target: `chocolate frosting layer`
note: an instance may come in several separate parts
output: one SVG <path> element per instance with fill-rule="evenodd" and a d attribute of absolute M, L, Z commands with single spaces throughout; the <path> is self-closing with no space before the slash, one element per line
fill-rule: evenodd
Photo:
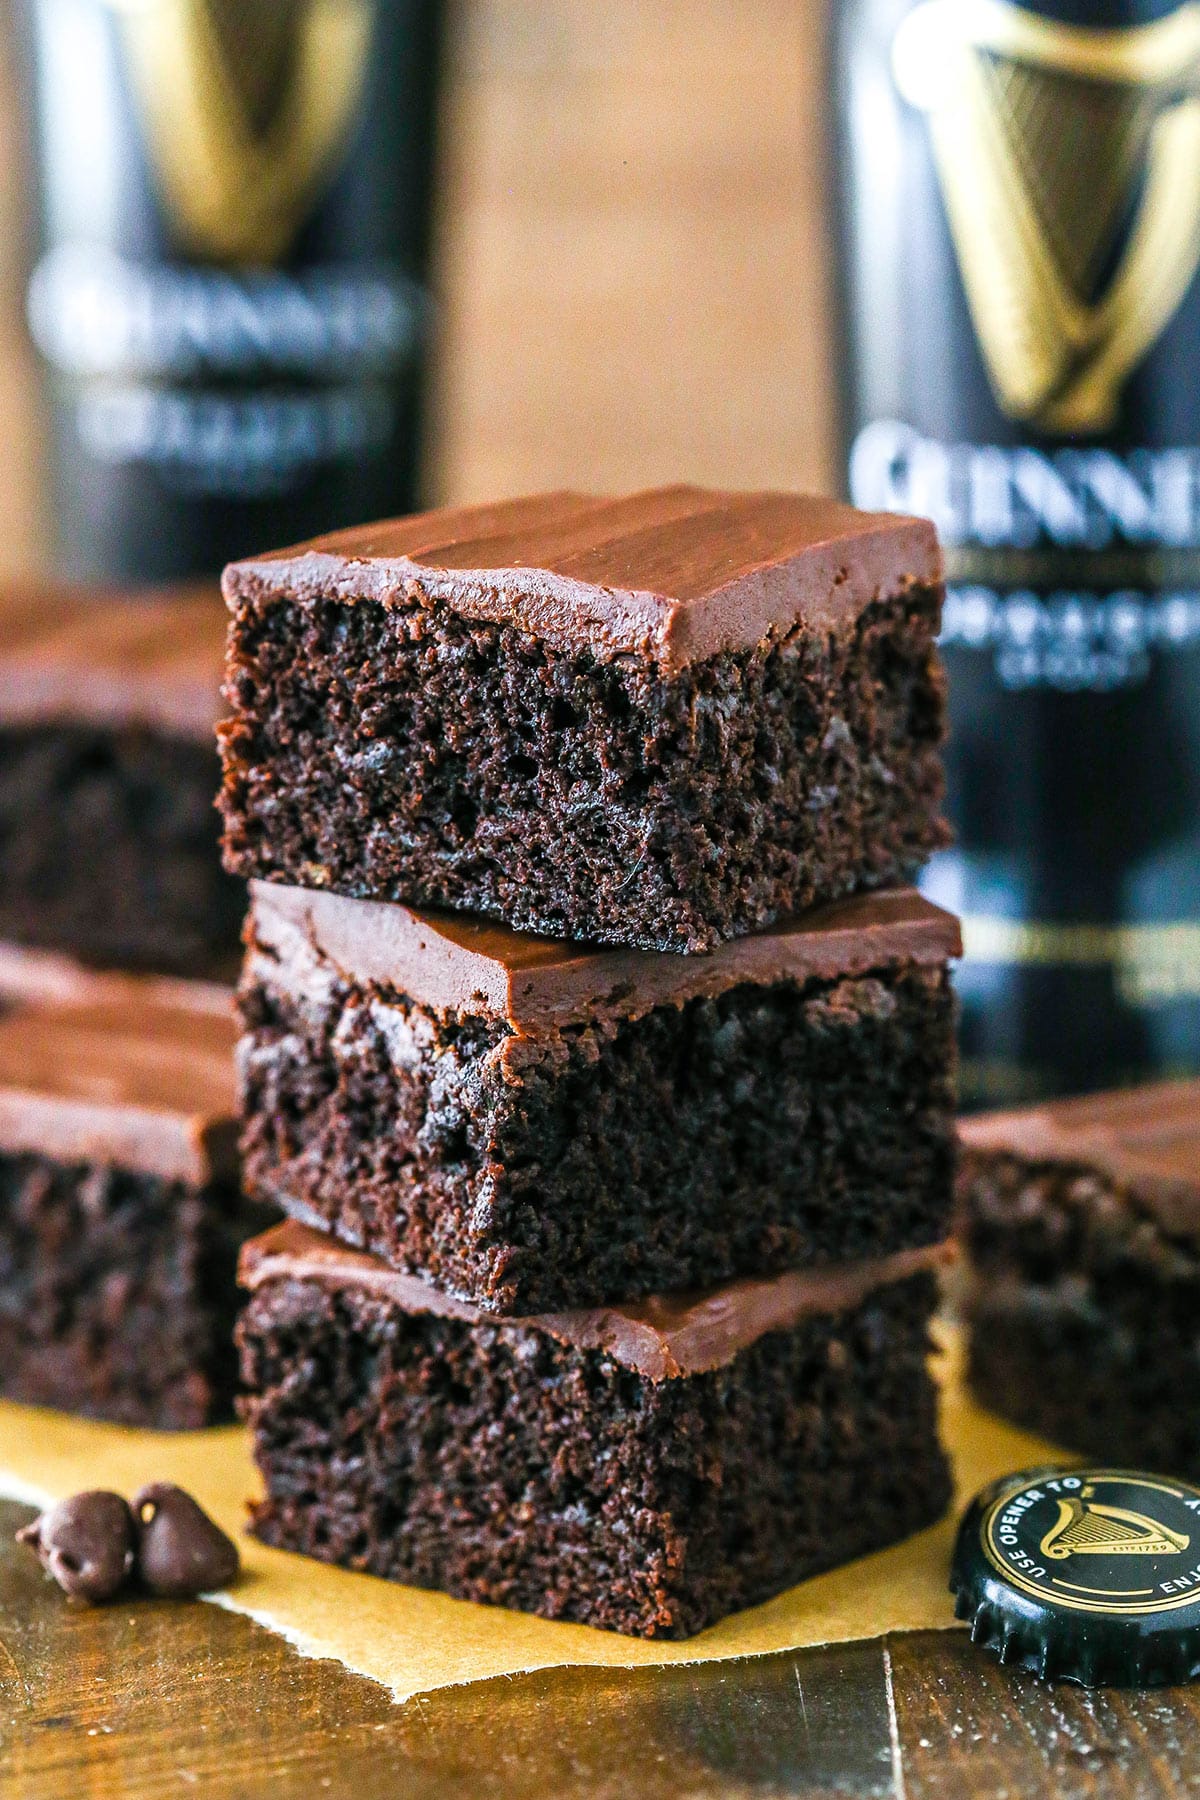
<path fill-rule="evenodd" d="M 855 976 L 901 964 L 938 966 L 962 952 L 958 921 L 910 888 L 860 896 L 800 915 L 782 927 L 722 944 L 709 955 L 684 956 L 539 938 L 468 916 L 430 912 L 264 882 L 251 883 L 253 936 L 247 967 L 252 973 L 261 955 L 265 979 L 298 992 L 324 967 L 358 986 L 384 986 L 436 1011 L 503 1017 L 522 1035 L 539 1035 L 600 1014 L 632 1020 L 663 1004 L 681 1005 L 698 996 L 715 996 L 737 985 Z"/>
<path fill-rule="evenodd" d="M 224 713 L 221 689 L 227 617 L 215 582 L 152 590 L 144 593 L 53 586 L 11 589 L 0 595 L 0 725 L 79 722 L 114 727 L 138 725 L 190 740 L 211 741 L 216 722 Z"/>
<path fill-rule="evenodd" d="M 752 648 L 801 628 L 819 632 L 848 628 L 871 601 L 898 592 L 906 583 L 937 584 L 943 575 L 934 526 L 900 515 L 863 513 L 834 500 L 780 493 L 733 493 L 678 486 L 611 499 L 559 491 L 493 505 L 439 510 L 328 534 L 311 542 L 231 565 L 224 579 L 229 602 L 261 604 L 278 595 L 401 602 L 423 595 L 467 617 L 507 622 L 530 634 L 570 645 L 584 643 L 604 658 L 633 652 L 649 656 L 671 671 L 728 650 Z"/>
<path fill-rule="evenodd" d="M 384 1298 L 404 1312 L 450 1317 L 497 1330 L 537 1330 L 581 1349 L 601 1351 L 654 1382 L 702 1373 L 727 1364 L 742 1350 L 770 1331 L 791 1329 L 807 1316 L 854 1311 L 873 1291 L 943 1265 L 952 1253 L 947 1245 L 931 1246 L 832 1268 L 789 1273 L 767 1280 L 734 1282 L 702 1294 L 649 1299 L 635 1304 L 500 1320 L 443 1293 L 414 1276 L 403 1275 L 373 1256 L 349 1249 L 323 1233 L 289 1220 L 243 1245 L 238 1279 L 252 1291 L 274 1282 L 314 1282 L 329 1290 L 360 1289 Z"/>
<path fill-rule="evenodd" d="M 83 971 L 77 992 L 48 1001 L 30 994 L 0 1000 L 0 1152 L 39 1154 L 63 1163 L 98 1162 L 197 1185 L 216 1178 L 233 1178 L 237 1171 L 234 1054 L 236 1031 L 229 994 L 201 983 L 192 995 L 186 983 L 124 976 L 92 976 Z"/>
<path fill-rule="evenodd" d="M 1127 1189 L 1172 1235 L 1200 1237 L 1200 1080 L 1159 1084 L 1051 1103 L 1034 1108 L 975 1116 L 960 1122 L 960 1137 L 965 1148 L 974 1154 L 1008 1156 L 1034 1166 L 1074 1167 L 1096 1171 L 1111 1184 Z"/>
<path fill-rule="evenodd" d="M 124 998 L 134 1005 L 143 1003 L 151 995 L 157 1003 L 229 1017 L 233 1008 L 233 988 L 219 983 L 160 975 L 144 975 L 87 966 L 66 954 L 0 940 L 0 1007 L 6 999 L 76 1005 L 95 999 L 112 1001 Z"/>

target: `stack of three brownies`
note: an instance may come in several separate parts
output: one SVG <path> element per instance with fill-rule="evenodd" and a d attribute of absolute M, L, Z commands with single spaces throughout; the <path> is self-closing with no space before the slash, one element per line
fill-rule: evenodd
<path fill-rule="evenodd" d="M 931 526 L 794 496 L 719 494 L 679 488 L 612 501 L 565 494 L 387 522 L 232 567 L 224 796 L 227 866 L 252 880 L 240 1054 L 246 1180 L 290 1216 L 243 1251 L 242 1368 L 264 1490 L 254 1527 L 267 1542 L 446 1592 L 647 1636 L 678 1637 L 937 1518 L 950 1494 L 927 1363 L 927 1331 L 951 1208 L 953 1141 L 952 1005 L 946 963 L 958 950 L 957 924 L 904 885 L 941 840 L 940 560 Z"/>

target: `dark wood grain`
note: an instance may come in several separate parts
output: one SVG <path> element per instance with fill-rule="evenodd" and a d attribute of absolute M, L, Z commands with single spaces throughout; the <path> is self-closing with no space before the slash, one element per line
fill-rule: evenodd
<path fill-rule="evenodd" d="M 170 1800 L 195 1792 L 210 1800 L 549 1800 L 776 1800 L 884 1800 L 1169 1800 L 1200 1794 L 1200 1688 L 1145 1694 L 1089 1694 L 1003 1671 L 958 1633 L 929 1633 L 732 1662 L 635 1670 L 561 1669 L 445 1690 L 396 1706 L 384 1690 L 333 1663 L 306 1659 L 253 1622 L 215 1607 L 137 1601 L 89 1611 L 70 1607 L 10 1536 L 29 1511 L 0 1503 L 0 1793 L 8 1800 Z"/>
<path fill-rule="evenodd" d="M 888 1796 L 892 1791 L 885 1667 L 879 1643 L 728 1662 L 628 1671 L 573 1668 L 478 1684 L 425 1697 L 404 1708 L 403 1736 L 413 1761 L 431 1778 L 430 1794 L 459 1791 L 443 1784 L 453 1775 L 462 1781 L 462 1791 L 496 1800 L 513 1796 L 656 1800 L 796 1796 Z"/>
<path fill-rule="evenodd" d="M 1027 1675 L 1001 1668 L 992 1657 L 973 1649 L 964 1633 L 923 1633 L 891 1639 L 889 1647 L 897 1723 L 903 1751 L 905 1800 L 964 1800 L 1047 1795 L 1057 1800 L 1170 1800 L 1200 1794 L 1200 1686 L 1144 1692 L 1089 1692 L 1065 1683 L 1051 1687 Z"/>

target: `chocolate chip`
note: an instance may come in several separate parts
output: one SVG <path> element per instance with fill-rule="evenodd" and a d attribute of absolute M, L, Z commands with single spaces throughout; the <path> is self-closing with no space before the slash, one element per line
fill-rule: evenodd
<path fill-rule="evenodd" d="M 98 1490 L 83 1492 L 62 1501 L 16 1534 L 18 1541 L 31 1546 L 46 1569 L 67 1594 L 95 1604 L 113 1597 L 128 1582 L 134 1563 L 134 1521 L 126 1501 L 115 1493 Z"/>
<path fill-rule="evenodd" d="M 189 1493 L 169 1483 L 156 1482 L 143 1487 L 134 1497 L 132 1507 L 137 1533 L 138 1572 L 144 1585 L 152 1594 L 167 1598 L 187 1598 L 229 1586 L 239 1571 L 239 1553 L 233 1541 L 213 1522 Z"/>

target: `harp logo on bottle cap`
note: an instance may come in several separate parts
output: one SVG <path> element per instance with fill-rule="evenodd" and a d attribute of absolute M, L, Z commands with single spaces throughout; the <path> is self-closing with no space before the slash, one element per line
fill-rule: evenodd
<path fill-rule="evenodd" d="M 1001 1659 L 1050 1677 L 1097 1685 L 1147 1685 L 1192 1679 L 1200 1672 L 1200 1488 L 1169 1478 L 1134 1472 L 1079 1468 L 1029 1471 L 1006 1478 L 975 1498 L 961 1525 L 950 1575 L 957 1615 L 970 1621 L 973 1640 L 1000 1651 Z"/>

